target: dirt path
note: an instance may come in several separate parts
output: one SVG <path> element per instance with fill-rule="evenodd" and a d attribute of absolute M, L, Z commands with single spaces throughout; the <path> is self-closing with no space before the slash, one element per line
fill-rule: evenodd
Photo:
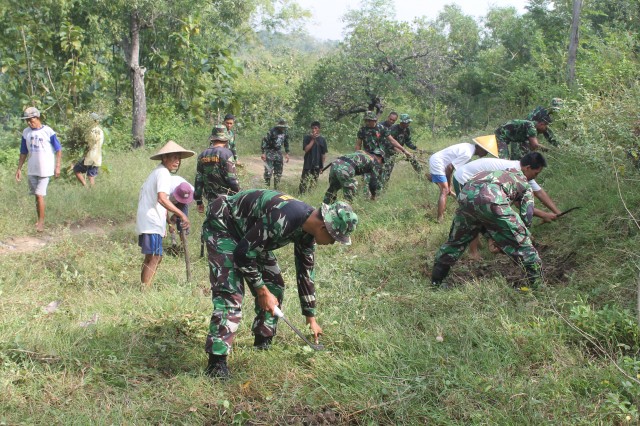
<path fill-rule="evenodd" d="M 79 223 L 68 225 L 63 228 L 57 227 L 50 229 L 45 229 L 45 231 L 34 236 L 20 236 L 10 237 L 0 242 L 0 255 L 31 252 L 39 249 L 53 242 L 57 241 L 61 238 L 60 234 L 66 230 L 73 236 L 82 234 L 105 235 L 119 227 L 129 227 L 134 226 L 132 222 L 115 225 L 108 221 L 101 221 L 94 219 L 90 219 Z"/>

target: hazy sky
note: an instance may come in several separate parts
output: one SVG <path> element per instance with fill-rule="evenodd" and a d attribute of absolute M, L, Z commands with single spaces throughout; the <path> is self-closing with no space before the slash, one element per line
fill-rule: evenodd
<path fill-rule="evenodd" d="M 525 11 L 524 7 L 528 0 L 389 0 L 389 10 L 395 10 L 396 19 L 411 22 L 414 18 L 424 16 L 430 19 L 434 19 L 446 4 L 457 4 L 464 13 L 478 18 L 484 16 L 490 7 L 501 7 L 514 6 L 521 14 Z M 310 10 L 313 16 L 307 28 L 309 33 L 319 39 L 330 39 L 337 40 L 343 38 L 343 24 L 340 20 L 348 9 L 357 9 L 361 3 L 361 0 L 296 0 L 300 5 L 306 9 Z"/>

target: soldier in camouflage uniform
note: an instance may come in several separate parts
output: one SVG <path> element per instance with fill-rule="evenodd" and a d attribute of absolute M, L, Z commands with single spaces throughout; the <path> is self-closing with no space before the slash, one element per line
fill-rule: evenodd
<path fill-rule="evenodd" d="M 343 244 L 351 244 L 350 235 L 357 225 L 357 216 L 346 203 L 339 202 L 316 209 L 290 196 L 276 191 L 254 189 L 241 192 L 233 196 L 217 198 L 207 209 L 207 217 L 203 225 L 202 231 L 207 247 L 213 308 L 205 349 L 210 356 L 206 372 L 209 376 L 227 378 L 229 374 L 226 362 L 242 316 L 242 307 L 245 281 L 255 299 L 255 318 L 251 329 L 255 337 L 254 346 L 259 349 L 268 349 L 275 334 L 278 320 L 273 309 L 281 306 L 284 292 L 284 281 L 273 251 L 293 242 L 298 292 L 302 313 L 316 340 L 323 330 L 316 322 L 316 300 L 314 280 L 314 253 L 316 244 L 325 245 L 338 241 Z"/>
<path fill-rule="evenodd" d="M 369 189 L 373 200 L 381 187 L 380 183 L 382 170 L 381 165 L 384 161 L 384 152 L 377 148 L 371 153 L 360 151 L 342 156 L 333 161 L 331 167 L 329 175 L 329 187 L 325 194 L 323 203 L 330 204 L 336 201 L 338 190 L 343 189 L 344 198 L 351 202 L 357 190 L 357 183 L 355 176 L 370 174 Z"/>
<path fill-rule="evenodd" d="M 399 152 L 409 156 L 409 153 L 398 142 L 393 139 L 387 139 L 387 130 L 381 124 L 377 123 L 377 117 L 374 111 L 367 111 L 364 116 L 365 126 L 361 127 L 357 134 L 355 149 L 356 151 L 361 150 L 371 153 L 377 148 L 387 155 L 394 152 Z M 369 186 L 371 177 L 369 173 L 363 175 L 366 186 Z"/>
<path fill-rule="evenodd" d="M 226 134 L 226 128 L 223 126 L 215 126 L 210 137 L 211 146 L 202 152 L 198 157 L 196 170 L 194 198 L 200 213 L 204 213 L 203 196 L 209 204 L 220 195 L 235 194 L 240 190 L 233 158 L 233 154 L 226 146 L 228 140 Z"/>
<path fill-rule="evenodd" d="M 541 146 L 537 139 L 537 134 L 546 132 L 552 120 L 547 111 L 540 111 L 532 121 L 526 120 L 512 120 L 499 127 L 495 132 L 496 139 L 498 144 L 499 156 L 502 159 L 518 160 L 531 151 L 538 150 Z"/>
<path fill-rule="evenodd" d="M 536 117 L 546 113 L 546 114 L 550 115 L 558 112 L 561 108 L 563 103 L 562 99 L 558 98 L 553 98 L 551 102 L 551 107 L 546 107 L 538 106 L 527 116 L 527 120 L 534 121 Z M 559 143 L 554 134 L 552 130 L 549 128 L 542 134 L 545 138 L 550 144 L 557 147 Z"/>
<path fill-rule="evenodd" d="M 463 186 L 458 197 L 459 206 L 455 215 L 447 242 L 441 246 L 437 253 L 432 271 L 432 284 L 437 287 L 441 286 L 451 267 L 456 263 L 472 240 L 481 232 L 486 232 L 495 242 L 498 247 L 525 269 L 529 288 L 538 288 L 542 282 L 541 261 L 536 250 L 533 246 L 530 233 L 528 229 L 531 225 L 534 212 L 534 201 L 532 189 L 528 181 L 534 179 L 546 165 L 546 160 L 540 155 L 537 160 L 519 170 L 515 169 L 482 172 L 476 175 Z M 515 202 L 517 208 L 511 208 Z M 525 289 L 524 285 L 519 287 Z"/>
<path fill-rule="evenodd" d="M 417 146 L 412 142 L 411 135 L 411 130 L 409 126 L 412 120 L 408 114 L 399 114 L 400 123 L 392 125 L 387 132 L 387 138 L 390 142 L 394 141 L 403 147 L 405 146 L 413 150 L 418 150 Z M 384 187 L 390 178 L 395 162 L 397 161 L 396 152 L 392 151 L 387 154 L 386 160 L 383 166 L 383 172 L 382 177 Z M 414 156 L 408 157 L 408 158 L 408 159 L 413 168 L 421 178 L 422 174 L 422 168 Z"/>
<path fill-rule="evenodd" d="M 233 153 L 233 160 L 236 165 L 239 165 L 236 147 L 236 136 L 234 130 L 233 132 L 233 127 L 235 123 L 235 116 L 232 114 L 227 114 L 224 118 L 224 125 L 226 129 L 226 135 L 228 139 L 228 146 L 229 150 Z"/>
<path fill-rule="evenodd" d="M 390 129 L 395 123 L 398 119 L 398 113 L 394 111 L 393 111 L 391 112 L 390 112 L 386 120 L 381 123 L 380 124 L 386 129 Z"/>
<path fill-rule="evenodd" d="M 264 175 L 264 179 L 267 187 L 269 188 L 272 174 L 274 179 L 274 189 L 277 189 L 283 173 L 283 158 L 282 149 L 284 146 L 285 154 L 285 161 L 289 163 L 289 138 L 287 130 L 288 128 L 286 121 L 281 119 L 268 133 L 263 139 L 261 147 L 262 151 L 261 159 L 265 162 Z"/>

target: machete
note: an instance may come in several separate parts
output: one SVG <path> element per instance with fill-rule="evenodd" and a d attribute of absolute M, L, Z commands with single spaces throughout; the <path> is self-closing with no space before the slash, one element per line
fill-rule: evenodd
<path fill-rule="evenodd" d="M 562 212 L 555 217 L 557 218 L 563 216 L 573 211 L 581 208 L 581 206 L 575 206 L 577 207 L 573 207 L 563 212 Z"/>
<path fill-rule="evenodd" d="M 286 324 L 303 340 L 307 343 L 307 345 L 316 351 L 320 351 L 324 349 L 324 346 L 321 344 L 314 344 L 309 341 L 300 330 L 296 328 L 293 324 L 289 322 L 287 318 L 285 317 L 283 312 L 276 306 L 274 309 L 275 316 L 285 321 Z"/>

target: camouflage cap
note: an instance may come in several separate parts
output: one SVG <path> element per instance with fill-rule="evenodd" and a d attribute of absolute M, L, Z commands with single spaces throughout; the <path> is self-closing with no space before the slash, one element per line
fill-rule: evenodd
<path fill-rule="evenodd" d="M 337 241 L 345 245 L 350 245 L 351 243 L 350 235 L 355 229 L 358 222 L 358 218 L 351 206 L 344 202 L 339 202 L 329 205 L 323 203 L 321 209 L 322 216 L 328 233 Z"/>
<path fill-rule="evenodd" d="M 409 115 L 410 114 L 401 114 L 399 117 L 400 122 L 403 123 L 411 123 L 412 121 L 412 120 Z"/>
<path fill-rule="evenodd" d="M 209 141 L 214 142 L 212 141 L 217 141 L 228 142 L 227 130 L 225 126 L 220 124 L 218 124 L 213 127 Z"/>
<path fill-rule="evenodd" d="M 280 119 L 277 123 L 275 127 L 286 128 L 290 127 L 287 124 L 286 120 L 282 119 Z"/>
<path fill-rule="evenodd" d="M 537 111 L 535 115 L 532 117 L 533 121 L 540 122 L 544 122 L 548 124 L 551 124 L 553 120 L 552 119 L 549 113 L 545 108 L 541 108 L 541 109 Z"/>
<path fill-rule="evenodd" d="M 551 101 L 550 113 L 551 112 L 558 112 L 563 106 L 563 100 L 560 98 L 553 98 Z"/>
<path fill-rule="evenodd" d="M 377 116 L 374 111 L 367 111 L 364 116 L 364 120 L 371 120 L 376 121 L 378 120 Z"/>

